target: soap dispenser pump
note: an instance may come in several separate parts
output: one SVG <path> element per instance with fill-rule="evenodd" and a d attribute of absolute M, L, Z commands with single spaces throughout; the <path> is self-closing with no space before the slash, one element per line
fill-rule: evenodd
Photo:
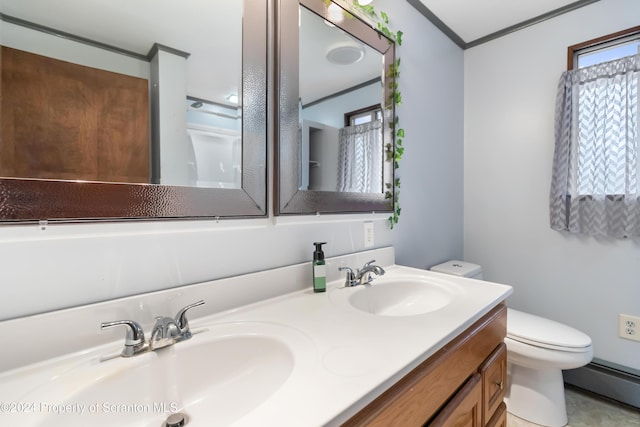
<path fill-rule="evenodd" d="M 313 268 L 313 290 L 317 293 L 326 291 L 326 271 L 325 266 L 324 253 L 321 246 L 327 242 L 314 242 L 315 248 L 313 255 L 312 270 Z"/>

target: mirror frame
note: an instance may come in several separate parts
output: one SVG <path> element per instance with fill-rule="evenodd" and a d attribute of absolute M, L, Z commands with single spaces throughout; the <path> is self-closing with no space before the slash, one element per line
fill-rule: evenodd
<path fill-rule="evenodd" d="M 19 223 L 43 220 L 73 222 L 85 221 L 154 219 L 263 217 L 267 215 L 267 154 L 268 128 L 267 121 L 268 89 L 267 85 L 268 19 L 268 2 L 261 0 L 243 0 L 242 59 L 242 187 L 238 189 L 227 189 L 171 186 L 167 185 L 45 180 L 24 178 L 0 178 L 0 220 L 4 223 Z"/>
<path fill-rule="evenodd" d="M 297 162 L 290 159 L 298 159 L 299 151 L 299 108 L 298 104 L 299 92 L 299 16 L 298 7 L 302 5 L 331 23 L 372 47 L 384 56 L 384 68 L 380 70 L 383 78 L 382 102 L 384 146 L 390 143 L 395 151 L 395 140 L 391 125 L 395 115 L 395 104 L 392 97 L 392 91 L 394 75 L 390 72 L 390 68 L 395 61 L 395 43 L 337 3 L 347 13 L 355 19 L 345 19 L 338 23 L 331 19 L 328 10 L 329 1 L 321 0 L 301 0 L 294 2 L 287 0 L 277 0 L 276 53 L 276 86 L 279 90 L 276 129 L 276 167 L 275 186 L 276 200 L 274 204 L 275 215 L 300 214 L 374 212 L 393 212 L 393 194 L 391 199 L 385 197 L 385 193 L 364 193 L 329 191 L 299 190 L 298 185 L 300 172 Z M 393 193 L 394 170 L 392 162 L 385 161 L 383 169 L 383 188 Z"/>

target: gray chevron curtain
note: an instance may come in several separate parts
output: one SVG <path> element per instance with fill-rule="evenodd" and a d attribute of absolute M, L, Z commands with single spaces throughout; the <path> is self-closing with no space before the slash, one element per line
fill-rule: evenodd
<path fill-rule="evenodd" d="M 340 129 L 338 177 L 338 191 L 349 192 L 362 192 L 381 193 L 383 185 L 383 170 L 384 154 L 382 136 L 382 123 L 379 119 L 365 124 L 350 126 Z"/>
<path fill-rule="evenodd" d="M 565 72 L 560 79 L 556 101 L 555 146 L 550 197 L 550 221 L 552 229 L 592 235 L 619 237 L 640 236 L 640 192 L 638 117 L 640 66 L 640 54 L 616 60 Z"/>

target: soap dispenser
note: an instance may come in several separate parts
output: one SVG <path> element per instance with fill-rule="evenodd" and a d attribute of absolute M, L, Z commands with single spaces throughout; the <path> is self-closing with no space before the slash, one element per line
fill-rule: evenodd
<path fill-rule="evenodd" d="M 313 290 L 317 293 L 326 291 L 326 271 L 325 266 L 324 253 L 321 246 L 327 242 L 314 242 L 315 248 L 313 255 L 312 269 L 313 271 Z"/>

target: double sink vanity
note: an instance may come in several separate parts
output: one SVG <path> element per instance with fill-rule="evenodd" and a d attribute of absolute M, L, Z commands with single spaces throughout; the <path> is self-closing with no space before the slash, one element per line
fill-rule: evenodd
<path fill-rule="evenodd" d="M 506 331 L 506 308 L 503 301 L 511 292 L 511 287 L 395 265 L 393 248 L 385 248 L 327 259 L 327 292 L 314 294 L 310 282 L 310 264 L 307 263 L 1 322 L 0 329 L 11 344 L 0 357 L 0 425 L 41 426 L 169 426 L 177 412 L 183 414 L 187 426 L 242 426 L 399 425 L 453 425 L 454 420 L 469 419 L 472 426 L 504 425 L 504 392 L 506 361 L 503 341 Z M 200 299 L 206 303 L 190 308 L 186 325 L 191 338 L 123 358 L 125 327 L 100 329 L 102 322 L 125 318 L 140 324 L 149 343 L 153 323 Z M 358 267 L 373 259 L 387 272 L 367 285 L 346 287 L 338 267 Z"/>

